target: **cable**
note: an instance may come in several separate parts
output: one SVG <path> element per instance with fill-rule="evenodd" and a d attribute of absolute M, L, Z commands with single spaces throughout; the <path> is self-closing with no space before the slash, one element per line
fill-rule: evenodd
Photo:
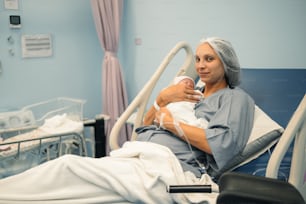
<path fill-rule="evenodd" d="M 207 173 L 205 166 L 201 163 L 199 161 L 194 154 L 192 147 L 188 138 L 184 133 L 184 132 L 181 127 L 180 128 L 179 122 L 174 119 L 172 123 L 168 122 L 164 123 L 163 118 L 164 120 L 165 113 L 161 113 L 160 121 L 159 124 L 159 128 L 167 129 L 164 126 L 164 124 L 173 124 L 175 128 L 178 133 L 178 134 L 181 138 L 185 138 L 186 143 L 187 141 L 188 147 L 189 149 L 192 155 L 192 156 L 197 164 L 198 164 L 200 173 L 203 174 Z"/>

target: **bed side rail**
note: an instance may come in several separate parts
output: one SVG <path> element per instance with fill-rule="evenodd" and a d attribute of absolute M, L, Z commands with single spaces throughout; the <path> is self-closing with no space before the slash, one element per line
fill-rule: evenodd
<path fill-rule="evenodd" d="M 68 154 L 72 154 L 82 156 L 87 156 L 85 140 L 81 133 L 73 132 L 66 132 L 66 133 L 44 136 L 35 138 L 23 139 L 12 141 L 5 142 L 0 144 L 1 151 L 0 149 L 0 179 L 17 174 L 48 161 L 55 159 L 63 155 Z"/>
<path fill-rule="evenodd" d="M 182 66 L 176 74 L 175 76 L 186 75 L 190 76 L 195 79 L 197 75 L 194 66 L 194 58 L 192 50 L 190 46 L 185 42 L 178 42 L 165 57 L 160 65 L 141 91 L 140 91 L 127 108 L 122 114 L 114 125 L 111 131 L 109 141 L 111 149 L 115 149 L 119 148 L 118 141 L 118 136 L 123 125 L 125 125 L 128 119 L 135 111 L 138 108 L 135 121 L 133 125 L 133 130 L 131 140 L 135 140 L 137 135 L 136 136 L 135 129 L 141 125 L 144 114 L 148 100 L 157 82 L 166 68 L 177 53 L 183 48 L 186 52 L 186 57 L 184 62 Z"/>
<path fill-rule="evenodd" d="M 10 150 L 10 155 L 8 156 L 15 155 L 17 159 L 22 153 L 23 151 L 27 151 L 38 148 L 40 154 L 45 144 L 58 144 L 59 146 L 58 152 L 59 156 L 60 156 L 66 153 L 63 152 L 63 145 L 66 141 L 67 139 L 72 140 L 75 140 L 76 142 L 79 146 L 79 155 L 82 156 L 87 156 L 86 143 L 82 135 L 78 133 L 74 132 L 65 132 L 67 133 L 55 134 L 49 134 L 51 135 L 36 138 L 26 139 L 18 141 L 6 142 L 4 142 L 0 143 L 0 146 L 13 145 L 17 145 L 17 147 L 12 154 Z M 35 144 L 23 149 L 22 144 L 29 142 L 35 142 Z M 0 159 L 3 157 L 7 156 L 5 151 L 2 152 L 3 155 L 0 154 Z"/>
<path fill-rule="evenodd" d="M 306 201 L 306 183 L 305 179 L 306 173 L 306 154 L 305 150 L 306 140 L 306 93 L 293 115 L 280 139 L 271 156 L 267 166 L 266 177 L 277 178 L 279 168 L 282 160 L 293 139 L 295 139 L 294 146 L 291 163 L 289 179 L 288 182 L 295 186 L 300 192 Z"/>

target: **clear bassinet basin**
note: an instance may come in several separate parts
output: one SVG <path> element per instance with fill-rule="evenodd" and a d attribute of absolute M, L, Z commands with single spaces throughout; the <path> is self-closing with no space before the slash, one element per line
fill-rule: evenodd
<path fill-rule="evenodd" d="M 66 114 L 68 118 L 74 121 L 83 121 L 83 106 L 85 102 L 84 100 L 62 97 L 58 97 L 60 98 L 56 98 L 44 101 L 25 106 L 19 110 L 13 111 L 9 111 L 0 113 L 0 132 L 8 132 L 9 130 L 20 129 L 25 128 L 25 129 L 38 127 L 43 125 L 44 121 L 57 115 Z"/>

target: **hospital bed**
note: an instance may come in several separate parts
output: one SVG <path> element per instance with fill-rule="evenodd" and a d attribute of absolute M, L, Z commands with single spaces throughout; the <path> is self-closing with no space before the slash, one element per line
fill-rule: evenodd
<path fill-rule="evenodd" d="M 254 120 L 254 126 L 249 140 L 243 152 L 236 156 L 232 163 L 221 170 L 218 174 L 213 176 L 220 179 L 226 187 L 225 189 L 220 186 L 220 203 L 224 203 L 221 194 L 227 201 L 232 194 L 225 190 L 233 186 L 229 184 L 239 181 L 241 185 L 238 185 L 234 188 L 236 192 L 240 189 L 247 185 L 252 186 L 252 182 L 262 179 L 264 181 L 259 183 L 257 187 L 267 188 L 267 191 L 273 189 L 273 184 L 277 181 L 281 180 L 280 175 L 280 168 L 283 157 L 288 153 L 288 148 L 292 150 L 290 157 L 291 163 L 289 161 L 290 175 L 284 177 L 285 181 L 282 184 L 283 189 L 294 189 L 289 193 L 300 202 L 304 203 L 306 199 L 306 188 L 305 184 L 306 170 L 305 144 L 306 132 L 306 108 L 305 83 L 305 76 L 302 80 L 302 94 L 298 101 L 298 107 L 294 113 L 288 125 L 284 124 L 284 128 L 276 122 L 258 106 L 256 106 Z M 115 149 L 119 148 L 117 139 L 121 129 L 127 122 L 131 123 L 131 118 L 133 118 L 132 122 L 133 130 L 131 140 L 135 140 L 137 136 L 135 129 L 142 125 L 142 119 L 147 109 L 147 105 L 153 90 L 158 81 L 175 56 L 182 50 L 186 51 L 186 56 L 183 64 L 173 77 L 181 75 L 188 75 L 195 79 L 197 76 L 194 66 L 194 56 L 191 48 L 186 42 L 179 42 L 167 55 L 162 62 L 153 75 L 123 113 L 118 119 L 113 128 L 110 135 L 110 145 L 111 149 Z M 264 168 L 265 175 L 259 176 L 249 175 L 244 177 L 239 174 L 235 175 L 226 176 L 228 172 L 235 171 L 255 161 L 263 155 L 268 155 L 269 162 Z M 243 200 L 239 195 L 235 195 L 238 196 L 234 203 L 238 203 L 239 198 L 242 202 L 247 201 L 249 203 L 257 203 L 250 200 Z M 259 193 L 256 198 L 261 197 L 262 192 L 254 190 L 248 195 Z M 252 169 L 252 174 L 256 174 L 256 169 Z M 236 179 L 228 181 L 228 176 Z M 223 191 L 229 197 L 225 197 Z M 251 88 L 257 89 L 255 86 Z M 263 204 L 265 200 L 261 200 Z M 271 186 L 268 185 L 270 182 Z"/>
<path fill-rule="evenodd" d="M 0 113 L 0 135 L 1 139 L 0 144 L 0 178 L 2 178 L 16 174 L 50 160 L 66 154 L 74 154 L 87 156 L 86 139 L 83 134 L 83 123 L 82 118 L 84 101 L 70 98 L 56 98 L 26 106 L 19 110 L 9 111 Z"/>

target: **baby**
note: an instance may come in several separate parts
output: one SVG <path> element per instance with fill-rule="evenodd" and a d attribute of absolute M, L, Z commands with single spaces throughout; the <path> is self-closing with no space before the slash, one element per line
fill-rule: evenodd
<path fill-rule="evenodd" d="M 194 111 L 195 103 L 193 102 L 181 101 L 179 102 L 174 102 L 167 105 L 167 108 L 171 113 L 173 117 L 176 121 L 185 123 L 187 124 L 196 126 L 202 128 L 207 128 L 208 123 L 205 119 L 201 118 L 197 118 L 195 115 L 195 109 Z M 189 87 L 193 89 L 195 88 L 195 83 L 193 79 L 187 76 L 179 76 L 174 79 L 173 84 L 184 84 Z"/>

